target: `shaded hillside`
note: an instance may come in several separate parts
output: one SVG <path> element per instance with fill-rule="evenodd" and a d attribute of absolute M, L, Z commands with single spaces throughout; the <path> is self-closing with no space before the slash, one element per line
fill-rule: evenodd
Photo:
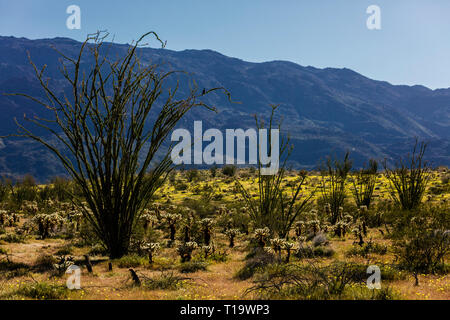
<path fill-rule="evenodd" d="M 290 62 L 276 61 L 261 63 L 251 63 L 225 56 L 210 50 L 187 50 L 178 52 L 160 49 L 142 48 L 139 53 L 144 63 L 162 63 L 164 69 L 183 70 L 191 72 L 201 89 L 219 86 L 226 87 L 240 104 L 230 104 L 225 97 L 219 94 L 213 94 L 208 102 L 218 106 L 218 114 L 198 110 L 190 113 L 178 127 L 191 127 L 194 120 L 203 120 L 205 128 L 213 126 L 221 129 L 254 126 L 253 114 L 267 115 L 269 104 L 280 104 L 280 113 L 284 119 L 284 129 L 290 133 L 295 149 L 291 159 L 294 166 L 311 168 L 315 167 L 320 159 L 331 153 L 350 150 L 357 166 L 370 158 L 394 158 L 408 151 L 415 135 L 430 142 L 429 158 L 437 165 L 450 165 L 450 89 L 431 90 L 422 86 L 395 86 L 385 82 L 371 80 L 349 69 L 341 69 L 305 67 Z M 43 95 L 27 58 L 27 50 L 38 67 L 48 64 L 46 73 L 55 89 L 61 94 L 69 89 L 58 69 L 58 54 L 50 47 L 53 45 L 68 56 L 74 57 L 79 50 L 80 43 L 70 39 L 62 38 L 35 40 L 10 37 L 0 37 L 0 92 L 21 92 L 36 96 Z M 0 173 L 22 174 L 30 172 L 42 180 L 63 172 L 52 157 L 32 143 L 6 139 L 0 147 Z M 21 97 L 0 96 L 0 108 L 1 118 L 0 135 L 4 135 L 15 131 L 14 117 L 20 118 L 25 114 L 45 115 L 43 108 Z M 109 53 L 112 57 L 123 55 L 126 45 L 112 44 Z M 85 67 L 90 66 L 90 61 L 84 58 L 83 63 Z M 179 76 L 182 83 L 186 84 L 185 77 Z M 181 94 L 188 86 L 182 85 Z"/>

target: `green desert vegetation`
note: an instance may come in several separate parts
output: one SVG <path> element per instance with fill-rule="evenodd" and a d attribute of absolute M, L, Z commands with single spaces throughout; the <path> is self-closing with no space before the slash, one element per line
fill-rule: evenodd
<path fill-rule="evenodd" d="M 33 64 L 39 81 L 49 100 L 43 101 L 27 96 L 48 109 L 52 119 L 30 118 L 26 124 L 18 123 L 19 134 L 44 144 L 67 168 L 68 178 L 56 178 L 46 185 L 38 184 L 30 175 L 16 181 L 0 179 L 0 298 L 5 299 L 310 299 L 448 299 L 450 295 L 449 257 L 450 239 L 449 181 L 447 168 L 433 171 L 426 161 L 426 145 L 416 142 L 411 155 L 391 166 L 384 160 L 382 172 L 374 159 L 363 169 L 353 168 L 350 154 L 328 158 L 316 171 L 290 170 L 287 163 L 292 149 L 288 139 L 282 139 L 280 146 L 280 169 L 269 175 L 261 173 L 266 166 L 249 167 L 225 166 L 221 168 L 178 170 L 172 164 L 169 151 L 161 147 L 179 120 L 194 107 L 210 108 L 201 98 L 222 87 L 197 92 L 195 84 L 184 98 L 177 94 L 178 87 L 168 89 L 165 85 L 173 73 L 158 71 L 157 66 L 141 64 L 136 52 L 141 42 L 149 33 L 128 49 L 123 58 L 113 62 L 99 53 L 106 45 L 100 33 L 84 42 L 78 57 L 63 56 L 62 72 L 73 88 L 71 99 L 60 100 L 45 80 L 44 71 Z M 81 290 L 67 290 L 65 270 L 74 265 L 81 267 Z M 368 266 L 379 266 L 381 274 L 381 289 L 370 289 L 366 286 Z M 49 131 L 59 143 L 34 134 L 29 125 L 34 125 Z M 267 126 L 256 116 L 256 127 L 272 129 L 277 108 L 273 105 Z M 88 72 L 83 72 L 81 61 L 86 54 L 95 61 Z M 162 158 L 156 162 L 158 152 L 163 152 Z"/>
<path fill-rule="evenodd" d="M 247 206 L 242 189 L 259 200 L 258 169 L 238 168 L 232 181 L 225 175 L 212 177 L 207 170 L 197 170 L 203 178 L 194 185 L 187 182 L 190 177 L 180 170 L 173 171 L 173 181 L 167 179 L 155 193 L 155 200 L 148 203 L 132 231 L 128 253 L 118 258 L 112 256 L 90 223 L 72 201 L 49 200 L 41 190 L 54 188 L 53 184 L 35 185 L 35 200 L 18 202 L 14 196 L 15 188 L 23 188 L 22 183 L 11 183 L 1 204 L 0 219 L 0 276 L 3 280 L 0 292 L 3 299 L 77 299 L 92 298 L 141 299 L 254 298 L 287 299 L 448 299 L 450 291 L 449 263 L 450 237 L 449 193 L 434 195 L 431 187 L 441 184 L 448 169 L 430 170 L 422 200 L 416 208 L 407 210 L 394 200 L 389 178 L 384 171 L 376 172 L 370 207 L 360 206 L 354 190 L 360 171 L 350 172 L 343 185 L 344 199 L 335 220 L 330 203 L 324 203 L 323 191 L 318 191 L 327 178 L 323 172 L 284 170 L 279 187 L 287 194 L 295 194 L 301 182 L 303 195 L 293 204 L 301 206 L 305 198 L 309 204 L 296 215 L 291 225 L 284 229 L 277 224 L 259 224 L 253 217 L 254 212 Z M 67 277 L 64 272 L 72 264 L 82 267 L 82 290 L 67 290 L 64 286 Z M 367 289 L 368 265 L 377 265 L 381 271 L 382 289 Z M 177 191 L 176 183 L 188 183 L 186 190 Z M 202 186 L 216 184 L 212 196 L 204 197 L 212 192 Z M 216 192 L 224 195 L 218 200 L 213 200 Z M 67 180 L 63 185 L 70 187 L 75 182 Z M 96 286 L 103 286 L 104 290 L 97 292 Z"/>

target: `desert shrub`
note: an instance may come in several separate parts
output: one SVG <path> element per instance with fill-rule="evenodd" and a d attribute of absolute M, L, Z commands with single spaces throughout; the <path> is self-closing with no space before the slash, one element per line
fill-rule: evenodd
<path fill-rule="evenodd" d="M 186 178 L 188 182 L 193 182 L 199 179 L 200 175 L 199 176 L 199 171 L 196 169 L 190 169 L 192 170 L 187 170 L 185 173 Z"/>
<path fill-rule="evenodd" d="M 228 261 L 229 257 L 228 253 L 225 251 L 216 250 L 208 256 L 208 260 L 210 260 L 216 262 L 224 262 Z"/>
<path fill-rule="evenodd" d="M 328 258 L 334 256 L 335 252 L 333 249 L 325 246 L 317 246 L 317 247 L 306 245 L 302 245 L 296 250 L 295 255 L 298 259 L 309 258 L 314 258 L 321 257 Z"/>
<path fill-rule="evenodd" d="M 12 187 L 12 183 L 11 180 L 1 177 L 0 180 L 0 202 L 6 201 L 9 197 L 10 191 Z"/>
<path fill-rule="evenodd" d="M 268 265 L 276 263 L 278 261 L 275 256 L 276 255 L 258 248 L 253 251 L 254 254 L 250 256 L 243 267 L 235 274 L 235 277 L 240 280 L 245 280 L 250 278 L 260 269 L 267 267 Z"/>
<path fill-rule="evenodd" d="M 210 167 L 209 172 L 210 170 L 210 175 L 213 179 L 214 178 L 217 176 L 217 166 L 213 165 L 214 166 Z"/>
<path fill-rule="evenodd" d="M 17 181 L 11 191 L 11 198 L 15 204 L 21 205 L 25 201 L 33 201 L 37 199 L 37 187 L 36 183 L 34 179 L 31 175 L 26 175 L 23 179 Z"/>
<path fill-rule="evenodd" d="M 89 250 L 89 255 L 92 256 L 106 256 L 108 253 L 107 249 L 101 243 L 97 243 L 93 245 L 92 245 L 90 249 Z"/>
<path fill-rule="evenodd" d="M 49 271 L 54 269 L 54 265 L 58 262 L 56 258 L 52 255 L 43 253 L 45 254 L 40 254 L 36 259 L 34 263 L 34 269 L 41 272 Z"/>
<path fill-rule="evenodd" d="M 347 256 L 359 256 L 366 257 L 370 254 L 377 254 L 382 255 L 386 254 L 388 249 L 386 245 L 384 245 L 370 241 L 365 243 L 361 246 L 357 245 L 353 245 L 346 253 Z"/>
<path fill-rule="evenodd" d="M 145 289 L 152 290 L 177 290 L 183 287 L 185 283 L 189 278 L 177 276 L 172 272 L 164 273 L 164 271 L 161 275 L 151 278 L 145 278 L 142 284 Z"/>
<path fill-rule="evenodd" d="M 80 224 L 79 231 L 77 239 L 77 242 L 74 244 L 78 247 L 90 246 L 94 246 L 100 243 L 100 241 L 93 229 L 92 225 L 83 220 Z"/>
<path fill-rule="evenodd" d="M 312 243 L 314 247 L 323 246 L 328 244 L 328 242 L 329 242 L 325 233 L 319 233 L 312 239 Z"/>
<path fill-rule="evenodd" d="M 6 233 L 0 237 L 0 240 L 3 241 L 10 243 L 22 243 L 24 242 L 26 237 L 23 235 L 19 235 L 15 233 Z"/>
<path fill-rule="evenodd" d="M 170 259 L 165 257 L 155 257 L 153 263 L 150 265 L 148 267 L 153 270 L 165 271 L 167 270 L 174 269 L 176 266 L 176 261 L 175 263 L 174 259 Z"/>
<path fill-rule="evenodd" d="M 175 190 L 180 191 L 184 191 L 188 189 L 189 187 L 189 185 L 183 182 L 176 182 L 174 185 Z"/>
<path fill-rule="evenodd" d="M 0 275 L 8 279 L 27 275 L 30 271 L 30 266 L 24 263 L 18 262 L 14 262 L 7 259 L 0 261 Z"/>
<path fill-rule="evenodd" d="M 246 291 L 246 293 L 255 292 L 261 299 L 296 299 L 317 300 L 340 299 L 361 299 L 390 300 L 399 297 L 390 288 L 385 286 L 380 290 L 370 290 L 366 287 L 367 275 L 367 266 L 354 263 L 340 262 L 338 261 L 326 266 L 321 266 L 312 262 L 307 265 L 281 264 L 273 264 L 259 270 L 254 279 L 254 285 Z M 386 280 L 389 278 L 389 274 L 385 272 L 386 267 L 381 266 L 382 279 Z"/>
<path fill-rule="evenodd" d="M 236 174 L 237 170 L 237 167 L 233 165 L 225 165 L 227 166 L 222 167 L 222 174 L 226 176 L 232 177 Z"/>
<path fill-rule="evenodd" d="M 54 300 L 63 299 L 67 297 L 68 289 L 64 286 L 53 284 L 49 284 L 45 282 L 39 282 L 35 283 L 29 283 L 23 284 L 17 289 L 16 294 L 22 296 L 33 299 L 44 300 Z"/>
<path fill-rule="evenodd" d="M 147 263 L 147 259 L 136 254 L 130 254 L 132 255 L 127 255 L 120 258 L 116 260 L 116 262 L 119 268 L 134 268 L 142 266 L 146 264 Z"/>
<path fill-rule="evenodd" d="M 67 244 L 60 247 L 55 254 L 58 255 L 68 255 L 73 254 L 73 249 L 74 251 L 73 245 L 69 244 Z"/>
<path fill-rule="evenodd" d="M 328 266 L 318 266 L 312 263 L 306 266 L 300 266 L 291 264 L 279 265 L 272 265 L 259 272 L 254 281 L 255 285 L 247 290 L 247 292 L 257 292 L 265 298 L 282 297 L 288 297 L 302 299 L 328 299 L 341 298 L 346 288 L 353 284 L 361 283 L 362 279 L 359 278 L 358 272 L 351 263 L 336 262 Z"/>
<path fill-rule="evenodd" d="M 431 207 L 430 208 L 419 210 L 409 219 L 409 223 L 401 223 L 397 224 L 394 232 L 393 250 L 401 267 L 413 273 L 416 280 L 416 285 L 418 285 L 418 273 L 435 273 L 444 271 L 445 263 L 445 258 L 450 252 L 450 213 L 447 208 Z M 407 216 L 411 215 L 410 212 Z"/>
<path fill-rule="evenodd" d="M 63 202 L 71 199 L 71 194 L 73 190 L 73 184 L 70 180 L 63 177 L 56 177 L 51 180 L 50 191 L 49 189 L 50 194 L 49 194 L 51 199 L 54 199 Z"/>
<path fill-rule="evenodd" d="M 342 299 L 353 300 L 394 300 L 401 299 L 401 296 L 394 291 L 391 287 L 387 287 L 385 286 L 380 289 L 370 289 L 365 285 L 350 285 L 345 288 L 343 293 L 341 297 Z"/>
<path fill-rule="evenodd" d="M 198 261 L 189 261 L 181 263 L 179 268 L 181 273 L 194 273 L 198 271 L 206 271 L 207 269 L 208 264 L 206 262 Z"/>

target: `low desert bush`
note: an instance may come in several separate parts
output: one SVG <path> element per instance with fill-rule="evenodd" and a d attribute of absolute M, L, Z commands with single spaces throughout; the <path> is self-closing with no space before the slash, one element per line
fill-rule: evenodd
<path fill-rule="evenodd" d="M 319 246 L 315 247 L 306 245 L 298 248 L 295 253 L 295 256 L 300 259 L 305 258 L 314 258 L 323 257 L 328 258 L 334 256 L 335 252 L 333 249 L 325 246 Z"/>
<path fill-rule="evenodd" d="M 19 235 L 15 233 L 6 233 L 0 237 L 0 240 L 5 242 L 12 243 L 24 243 L 26 237 L 24 236 L 26 235 Z"/>
<path fill-rule="evenodd" d="M 388 249 L 386 245 L 378 244 L 380 243 L 375 243 L 370 241 L 365 243 L 361 246 L 357 245 L 353 245 L 346 253 L 347 256 L 359 256 L 366 257 L 370 254 L 377 254 L 382 255 L 386 254 Z"/>
<path fill-rule="evenodd" d="M 168 273 L 162 273 L 161 275 L 151 278 L 144 279 L 143 284 L 143 288 L 150 290 L 177 290 L 183 287 L 186 282 L 188 278 L 177 276 L 172 272 Z"/>
<path fill-rule="evenodd" d="M 21 285 L 14 294 L 33 299 L 44 300 L 56 300 L 63 299 L 67 297 L 68 289 L 64 286 L 46 283 L 47 282 L 39 282 L 35 283 L 29 283 Z"/>
<path fill-rule="evenodd" d="M 34 265 L 34 267 L 37 271 L 42 272 L 49 271 L 54 269 L 54 264 L 56 264 L 57 260 L 53 255 L 49 254 L 40 254 L 36 259 Z"/>
<path fill-rule="evenodd" d="M 257 249 L 250 257 L 246 262 L 244 266 L 236 273 L 235 277 L 240 280 L 245 280 L 251 278 L 258 270 L 263 269 L 269 265 L 274 264 L 277 260 L 274 254 L 266 251 Z"/>
<path fill-rule="evenodd" d="M 130 254 L 132 255 L 127 255 L 122 257 L 119 259 L 117 259 L 116 264 L 117 264 L 119 268 L 134 268 L 138 267 L 143 266 L 147 263 L 147 259 L 145 258 L 135 254 Z"/>
<path fill-rule="evenodd" d="M 206 271 L 207 269 L 208 264 L 206 262 L 198 261 L 187 261 L 189 262 L 185 262 L 181 263 L 179 268 L 181 273 L 194 273 L 198 271 Z"/>

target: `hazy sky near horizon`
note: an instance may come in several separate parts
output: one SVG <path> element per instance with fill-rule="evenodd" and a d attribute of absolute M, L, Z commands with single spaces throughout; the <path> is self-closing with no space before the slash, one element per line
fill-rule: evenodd
<path fill-rule="evenodd" d="M 88 33 L 106 29 L 115 36 L 115 43 L 129 43 L 148 31 L 156 31 L 163 40 L 167 40 L 167 49 L 177 50 L 192 49 L 211 49 L 226 55 L 254 62 L 277 60 L 288 60 L 305 66 L 349 68 L 373 79 L 389 81 L 394 84 L 423 85 L 433 88 L 450 88 L 450 0 L 282 0 L 278 1 L 268 0 L 136 0 L 132 1 L 74 0 L 43 0 L 39 1 L 23 0 L 16 1 L 0 0 L 0 35 L 32 38 L 68 37 L 82 41 Z M 81 9 L 81 30 L 69 30 L 66 26 L 66 8 L 70 5 L 78 5 Z M 365 10 L 371 5 L 378 5 L 381 9 L 381 30 L 369 30 L 365 24 L 369 15 Z"/>

